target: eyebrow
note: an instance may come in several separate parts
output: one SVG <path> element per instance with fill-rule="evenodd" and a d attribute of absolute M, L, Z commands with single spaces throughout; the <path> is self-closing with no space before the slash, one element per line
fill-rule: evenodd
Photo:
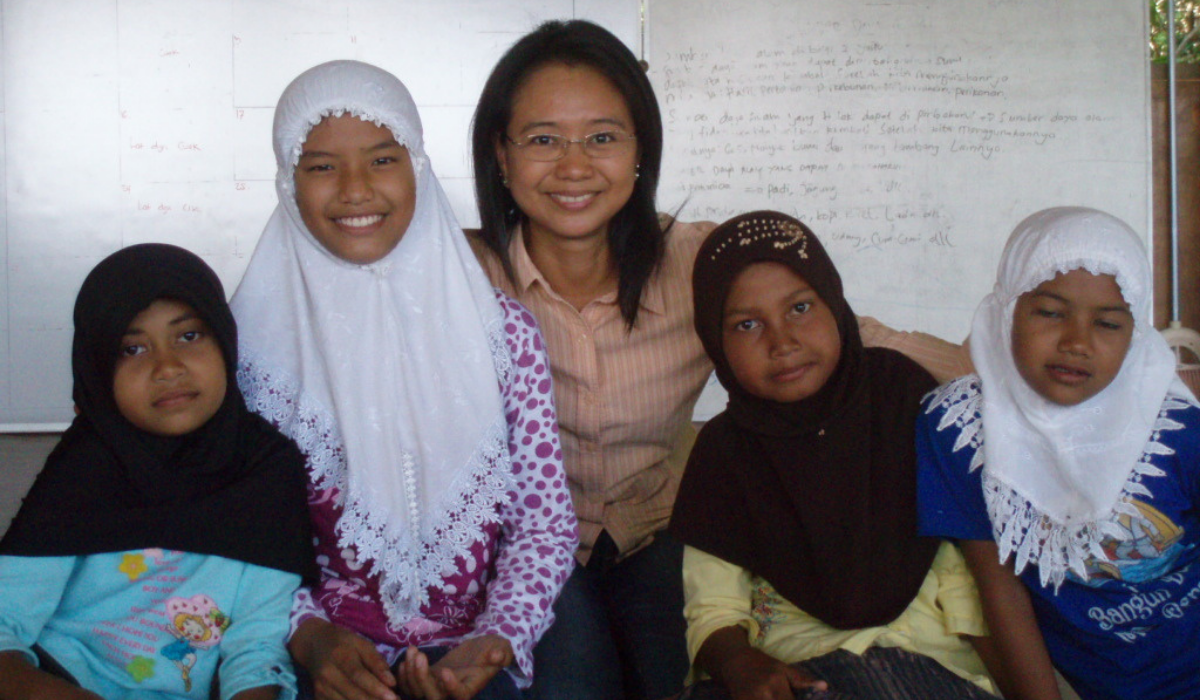
<path fill-rule="evenodd" d="M 811 286 L 805 286 L 798 289 L 786 299 L 789 304 L 797 301 L 808 293 L 811 293 L 815 301 L 820 301 L 820 297 Z M 758 310 L 754 308 L 746 308 L 726 307 L 721 318 L 727 318 L 731 316 L 750 314 L 754 313 Z"/>
<path fill-rule="evenodd" d="M 1067 305 L 1071 305 L 1074 303 L 1062 296 L 1051 292 L 1034 290 L 1032 296 L 1052 299 Z M 1117 312 L 1132 315 L 1129 305 L 1120 305 L 1099 307 L 1094 310 L 1102 312 Z"/>
<path fill-rule="evenodd" d="M 168 322 L 167 326 L 176 326 L 192 320 L 198 320 L 205 323 L 195 312 L 190 312 L 179 315 Z M 136 327 L 130 326 L 122 336 L 122 338 L 135 335 L 144 335 L 148 333 L 144 330 Z"/>
<path fill-rule="evenodd" d="M 394 147 L 399 148 L 406 148 L 394 139 L 391 139 L 380 142 L 373 146 L 363 149 L 363 152 L 371 153 L 389 149 Z M 303 150 L 300 156 L 300 159 L 315 157 L 337 157 L 337 154 L 323 151 L 309 150 Z"/>
<path fill-rule="evenodd" d="M 525 133 L 535 129 L 542 129 L 559 128 L 559 123 L 551 121 L 538 121 L 525 124 L 521 128 L 517 130 L 517 133 Z M 626 124 L 618 118 L 612 117 L 603 117 L 589 121 L 588 126 L 603 125 L 609 125 L 618 127 L 624 129 L 628 128 Z"/>

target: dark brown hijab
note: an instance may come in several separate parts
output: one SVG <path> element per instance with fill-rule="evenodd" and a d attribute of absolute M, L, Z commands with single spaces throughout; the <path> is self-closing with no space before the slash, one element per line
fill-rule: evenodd
<path fill-rule="evenodd" d="M 695 326 L 729 398 L 727 409 L 704 427 L 693 449 L 674 510 L 671 531 L 685 543 L 744 568 L 765 579 L 791 603 L 838 629 L 852 629 L 887 624 L 907 608 L 924 582 L 939 542 L 917 536 L 915 424 L 922 396 L 937 384 L 927 372 L 898 352 L 863 348 L 855 315 L 844 298 L 839 274 L 818 240 L 806 226 L 785 214 L 764 211 L 741 215 L 717 227 L 700 250 L 694 272 Z M 757 262 L 778 262 L 790 267 L 813 288 L 835 317 L 842 344 L 839 365 L 824 386 L 808 399 L 788 404 L 758 398 L 740 388 L 722 348 L 722 315 L 730 287 L 740 271 Z"/>

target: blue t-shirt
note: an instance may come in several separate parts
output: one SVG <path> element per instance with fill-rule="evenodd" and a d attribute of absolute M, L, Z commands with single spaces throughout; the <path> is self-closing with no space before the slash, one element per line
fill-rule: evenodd
<path fill-rule="evenodd" d="M 1070 572 L 1059 588 L 1041 585 L 1036 564 L 1029 565 L 1019 576 L 1028 589 L 1052 661 L 1082 697 L 1091 700 L 1200 699 L 1200 547 L 1200 512 L 1200 409 L 1178 400 L 1165 401 L 1147 452 L 1158 473 L 1143 473 L 1140 482 L 1148 494 L 1132 499 L 1139 516 L 1121 515 L 1116 523 L 1134 536 L 1123 541 L 1107 540 L 1101 543 L 1109 558 L 1087 561 L 1087 582 Z M 979 379 L 973 375 L 956 380 L 928 396 L 917 429 L 921 534 L 961 540 L 993 540 L 980 465 L 971 470 L 971 461 L 982 448 Z"/>
<path fill-rule="evenodd" d="M 20 650 L 35 664 L 32 646 L 38 644 L 85 688 L 105 697 L 126 700 L 208 700 L 213 677 L 219 673 L 222 699 L 261 685 L 280 687 L 280 700 L 289 700 L 295 696 L 295 681 L 285 645 L 292 594 L 300 582 L 298 575 L 211 555 L 149 549 L 82 556 L 0 556 L 0 651 Z"/>

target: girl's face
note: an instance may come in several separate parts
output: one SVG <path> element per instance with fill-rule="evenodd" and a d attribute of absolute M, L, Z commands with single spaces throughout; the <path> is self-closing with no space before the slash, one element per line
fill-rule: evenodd
<path fill-rule="evenodd" d="M 741 387 L 754 396 L 782 403 L 790 403 L 806 399 L 820 390 L 835 370 L 840 359 L 841 341 L 836 321 L 830 309 L 804 279 L 787 266 L 772 261 L 749 265 L 736 276 L 726 299 L 722 322 L 723 347 L 727 361 Z"/>
<path fill-rule="evenodd" d="M 1018 298 L 1014 309 L 1012 339 L 1012 353 L 1017 368 L 1025 382 L 1040 395 L 1051 402 L 1065 406 L 1077 405 L 1101 392 L 1119 373 L 1132 338 L 1134 320 L 1113 275 L 1094 275 L 1083 269 L 1076 269 L 1047 281 Z"/>
<path fill-rule="evenodd" d="M 352 263 L 367 264 L 380 260 L 394 249 L 405 233 L 414 213 L 416 194 L 415 175 L 407 149 L 397 143 L 390 129 L 347 115 L 325 119 L 311 130 L 305 142 L 294 176 L 298 209 L 307 228 L 326 249 L 337 257 Z"/>
<path fill-rule="evenodd" d="M 204 641 L 206 636 L 207 628 L 199 621 L 190 617 L 186 617 L 182 623 L 181 627 L 181 631 L 185 637 L 192 641 Z"/>
<path fill-rule="evenodd" d="M 613 156 L 600 158 L 592 157 L 583 152 L 582 143 L 571 144 L 562 159 L 546 162 L 531 160 L 512 141 L 525 142 L 540 135 L 557 135 L 574 141 L 602 132 L 621 132 L 635 137 L 633 120 L 623 96 L 607 78 L 592 68 L 554 63 L 543 66 L 532 72 L 514 95 L 511 118 L 506 135 L 496 143 L 497 157 L 513 198 L 530 222 L 530 234 L 534 237 L 581 238 L 606 235 L 610 220 L 625 206 L 634 190 L 638 152 L 635 139 L 622 143 Z"/>
<path fill-rule="evenodd" d="M 193 432 L 213 417 L 225 399 L 227 376 L 223 354 L 207 323 L 201 319 L 190 305 L 172 299 L 158 299 L 136 316 L 122 337 L 113 380 L 113 395 L 119 411 L 135 427 L 154 435 L 179 436 Z"/>

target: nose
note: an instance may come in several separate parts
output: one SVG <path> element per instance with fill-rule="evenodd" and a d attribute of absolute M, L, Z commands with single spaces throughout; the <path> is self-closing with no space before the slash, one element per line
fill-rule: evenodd
<path fill-rule="evenodd" d="M 592 167 L 592 159 L 584 152 L 582 143 L 572 141 L 567 144 L 566 152 L 556 163 L 556 174 L 562 179 L 583 179 L 591 175 Z"/>
<path fill-rule="evenodd" d="M 373 197 L 373 191 L 369 175 L 364 169 L 350 167 L 340 170 L 339 187 L 340 200 L 345 203 L 356 204 L 368 201 Z"/>
<path fill-rule="evenodd" d="M 774 324 L 767 324 L 764 329 L 765 338 L 768 344 L 768 350 L 771 357 L 776 358 L 786 357 L 800 348 L 800 341 L 792 329 Z"/>
<path fill-rule="evenodd" d="M 1092 329 L 1090 323 L 1087 319 L 1072 319 L 1064 325 L 1059 341 L 1059 350 L 1064 353 L 1086 357 L 1091 355 L 1092 347 Z"/>
<path fill-rule="evenodd" d="M 177 353 L 172 350 L 166 350 L 158 352 L 154 366 L 153 377 L 154 381 L 168 382 L 176 379 L 186 373 L 186 367 Z"/>

